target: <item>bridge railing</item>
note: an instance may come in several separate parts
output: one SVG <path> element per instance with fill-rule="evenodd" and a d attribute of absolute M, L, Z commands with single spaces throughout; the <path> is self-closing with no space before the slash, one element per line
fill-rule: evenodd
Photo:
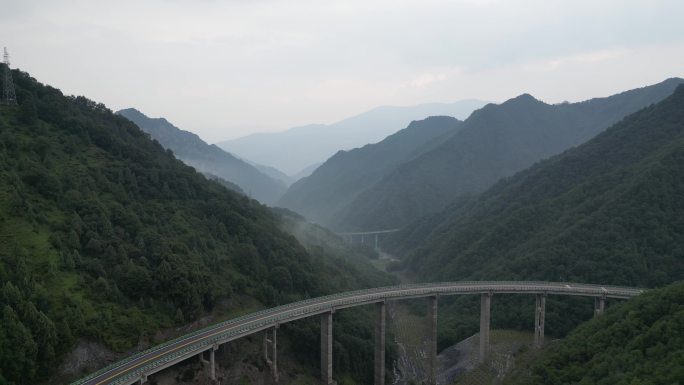
<path fill-rule="evenodd" d="M 161 350 L 169 346 L 186 340 L 211 330 L 233 324 L 238 324 L 249 319 L 256 318 L 267 313 L 276 313 L 284 309 L 298 305 L 303 305 L 324 299 L 331 299 L 354 293 L 377 290 L 381 288 L 375 288 L 373 289 L 363 289 L 351 292 L 338 293 L 321 297 L 316 297 L 260 310 L 256 312 L 248 314 L 199 329 L 179 337 L 167 341 L 148 349 L 141 351 L 109 365 L 71 384 L 74 385 L 81 385 L 99 376 L 148 354 Z"/>
<path fill-rule="evenodd" d="M 204 338 L 172 353 L 130 372 L 112 383 L 116 384 L 129 380 L 182 355 L 203 351 L 206 347 L 247 331 L 282 321 L 292 320 L 293 316 L 311 315 L 328 310 L 332 310 L 337 306 L 359 303 L 381 299 L 398 298 L 414 295 L 424 295 L 432 292 L 436 294 L 450 292 L 473 291 L 473 286 L 481 287 L 484 292 L 494 287 L 495 291 L 526 292 L 537 291 L 542 292 L 551 291 L 555 293 L 563 292 L 591 296 L 601 296 L 608 292 L 613 292 L 623 297 L 634 296 L 634 290 L 622 287 L 605 285 L 601 286 L 570 283 L 555 283 L 532 281 L 519 282 L 485 281 L 462 281 L 454 282 L 420 283 L 364 289 L 312 298 L 261 310 L 202 328 L 137 353 L 97 371 L 73 383 L 72 385 L 81 385 L 108 372 L 121 367 L 141 357 L 161 350 L 171 345 L 177 344 L 214 330 L 245 324 L 240 330 L 230 329 L 209 338 Z M 260 320 L 261 317 L 280 313 L 288 309 L 292 310 L 275 318 L 267 318 Z M 349 298 L 340 302 L 330 303 L 335 299 Z M 309 306 L 319 303 L 323 305 L 312 308 Z"/>

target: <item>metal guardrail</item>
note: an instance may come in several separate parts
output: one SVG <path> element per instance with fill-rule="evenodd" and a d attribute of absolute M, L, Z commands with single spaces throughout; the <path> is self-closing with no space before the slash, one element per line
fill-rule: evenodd
<path fill-rule="evenodd" d="M 363 232 L 346 232 L 336 233 L 337 235 L 344 236 L 366 235 L 370 235 L 383 234 L 392 233 L 400 231 L 400 229 L 388 229 L 386 230 L 367 231 Z"/>
<path fill-rule="evenodd" d="M 513 293 L 571 295 L 611 298 L 628 298 L 640 294 L 643 290 L 635 288 L 567 283 L 531 282 L 463 281 L 465 282 L 446 282 L 422 284 L 410 284 L 388 287 L 383 287 L 340 293 L 309 299 L 258 311 L 200 329 L 133 355 L 99 370 L 71 384 L 74 385 L 106 383 L 112 385 L 128 384 L 144 375 L 155 372 L 155 369 L 183 356 L 191 357 L 222 341 L 243 337 L 278 324 L 331 311 L 338 307 L 345 307 L 401 298 L 440 295 L 475 294 L 480 293 Z M 136 360 L 159 352 L 168 347 L 196 339 L 196 341 L 143 363 L 112 378 L 95 383 L 94 380 L 107 373 L 123 367 Z M 218 331 L 207 336 L 199 336 L 213 331 Z"/>

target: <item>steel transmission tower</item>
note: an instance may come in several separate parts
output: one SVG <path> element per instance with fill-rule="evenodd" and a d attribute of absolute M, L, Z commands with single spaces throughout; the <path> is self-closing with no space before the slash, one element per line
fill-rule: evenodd
<path fill-rule="evenodd" d="M 4 62 L 5 66 L 4 71 L 4 82 L 3 103 L 9 105 L 17 105 L 16 95 L 13 83 L 12 76 L 10 69 L 10 65 L 9 54 L 6 47 L 4 47 Z"/>

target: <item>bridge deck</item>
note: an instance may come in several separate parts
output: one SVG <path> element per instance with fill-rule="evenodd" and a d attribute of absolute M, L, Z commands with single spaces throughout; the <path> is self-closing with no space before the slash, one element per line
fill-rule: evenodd
<path fill-rule="evenodd" d="M 397 232 L 401 229 L 389 229 L 387 230 L 366 231 L 364 232 L 348 232 L 338 233 L 338 235 L 343 236 L 348 236 L 369 235 L 373 235 L 391 233 Z"/>
<path fill-rule="evenodd" d="M 397 299 L 446 295 L 473 294 L 489 293 L 496 294 L 505 293 L 563 295 L 626 299 L 640 294 L 643 290 L 634 288 L 568 283 L 530 282 L 451 282 L 394 286 L 348 292 L 310 299 L 260 311 L 228 321 L 213 325 L 152 348 L 116 363 L 72 384 L 73 385 L 111 385 L 132 384 L 149 375 L 226 342 L 246 336 L 280 324 L 344 308 Z"/>

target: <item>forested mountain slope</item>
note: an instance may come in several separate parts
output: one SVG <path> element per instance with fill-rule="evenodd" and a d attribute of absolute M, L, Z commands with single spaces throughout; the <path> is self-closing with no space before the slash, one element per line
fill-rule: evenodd
<path fill-rule="evenodd" d="M 279 206 L 286 207 L 295 211 L 318 223 L 330 224 L 339 213 L 339 210 L 343 209 L 361 193 L 381 179 L 398 165 L 413 158 L 445 138 L 456 133 L 463 122 L 451 117 L 431 117 L 420 121 L 415 121 L 405 128 L 377 143 L 348 151 L 340 151 L 316 169 L 312 175 L 304 178 L 292 185 L 278 203 Z"/>
<path fill-rule="evenodd" d="M 481 192 L 503 177 L 509 176 L 543 159 L 584 142 L 627 115 L 669 96 L 682 79 L 668 79 L 662 83 L 604 98 L 594 99 L 580 103 L 549 105 L 524 94 L 499 105 L 488 105 L 472 114 L 464 123 L 460 131 L 433 150 L 399 166 L 379 182 L 361 194 L 347 206 L 347 210 L 329 225 L 342 230 L 401 227 L 424 215 L 438 211 L 462 195 Z"/>
<path fill-rule="evenodd" d="M 322 247 L 308 251 L 291 235 L 283 231 L 283 219 L 261 204 L 207 179 L 178 160 L 129 120 L 84 97 L 63 96 L 59 90 L 42 84 L 16 69 L 13 74 L 20 107 L 0 106 L 0 318 L 0 384 L 34 384 L 51 380 L 60 361 L 79 339 L 97 341 L 116 351 L 144 348 L 159 329 L 182 325 L 210 312 L 219 303 L 230 308 L 231 298 L 249 298 L 266 306 L 339 291 L 392 283 L 386 276 L 367 273 Z M 359 359 L 365 360 L 372 352 L 372 340 L 368 343 Z"/>
<path fill-rule="evenodd" d="M 684 176 L 684 86 L 680 86 L 673 95 L 659 103 L 635 113 L 588 142 L 554 157 L 497 184 L 481 195 L 447 209 L 443 213 L 410 226 L 393 238 L 392 250 L 406 258 L 407 267 L 417 272 L 425 279 L 521 279 L 558 280 L 651 287 L 670 283 L 684 276 Z"/>
<path fill-rule="evenodd" d="M 607 310 L 605 314 L 580 326 L 566 338 L 551 345 L 531 365 L 517 366 L 503 384 L 510 385 L 519 384 L 523 385 L 618 384 L 684 384 L 684 282 L 680 281 L 665 288 L 653 290 Z"/>
<path fill-rule="evenodd" d="M 265 204 L 272 204 L 286 191 L 286 185 L 283 181 L 271 177 L 262 172 L 252 165 L 234 156 L 215 145 L 209 145 L 196 135 L 190 132 L 179 129 L 163 118 L 150 118 L 135 109 L 129 108 L 116 113 L 130 120 L 156 140 L 165 148 L 170 150 L 182 161 L 200 171 L 215 175 L 238 185 L 247 194 Z"/>
<path fill-rule="evenodd" d="M 242 159 L 251 164 L 261 172 L 275 180 L 283 182 L 286 187 L 289 187 L 295 180 L 281 171 L 274 167 L 261 165 L 259 164 L 250 162 L 248 159 Z"/>
<path fill-rule="evenodd" d="M 498 183 L 483 193 L 473 197 L 461 199 L 439 213 L 415 223 L 392 236 L 382 247 L 401 257 L 408 274 L 413 274 L 418 281 L 489 280 L 529 280 L 578 282 L 646 287 L 658 287 L 681 279 L 684 275 L 684 124 L 684 85 L 671 96 L 628 117 L 588 142 L 549 159 Z M 465 297 L 444 301 L 440 311 L 439 337 L 441 347 L 449 346 L 477 332 L 479 301 Z M 581 299 L 548 297 L 546 331 L 552 336 L 562 336 L 591 315 L 591 302 Z M 534 300 L 507 296 L 494 297 L 492 308 L 492 327 L 531 330 Z"/>

